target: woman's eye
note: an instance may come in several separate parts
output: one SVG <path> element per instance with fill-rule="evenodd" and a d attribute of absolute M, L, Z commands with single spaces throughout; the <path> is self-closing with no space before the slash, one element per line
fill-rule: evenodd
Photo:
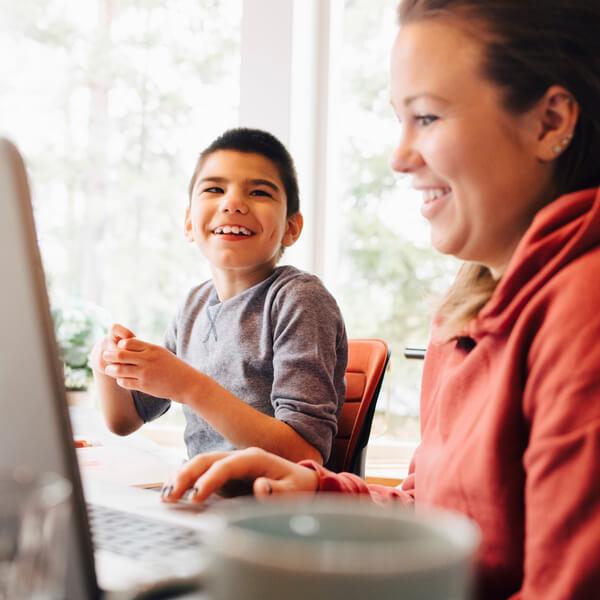
<path fill-rule="evenodd" d="M 421 126 L 425 127 L 431 124 L 439 119 L 440 118 L 436 116 L 431 114 L 426 114 L 424 115 L 417 115 L 414 117 L 416 122 Z"/>

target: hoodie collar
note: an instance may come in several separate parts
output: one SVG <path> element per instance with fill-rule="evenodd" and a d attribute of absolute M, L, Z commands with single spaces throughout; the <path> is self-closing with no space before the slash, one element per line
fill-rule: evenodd
<path fill-rule="evenodd" d="M 503 276 L 489 301 L 467 328 L 467 335 L 477 340 L 487 333 L 502 333 L 510 329 L 526 305 L 559 271 L 579 257 L 600 244 L 600 187 L 576 192 L 562 196 L 539 211 L 518 246 Z"/>

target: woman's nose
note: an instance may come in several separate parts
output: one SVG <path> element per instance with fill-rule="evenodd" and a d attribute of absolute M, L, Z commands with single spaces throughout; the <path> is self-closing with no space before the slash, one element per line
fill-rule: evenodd
<path fill-rule="evenodd" d="M 220 208 L 221 212 L 246 214 L 248 212 L 248 208 L 242 193 L 234 190 L 229 190 L 223 197 L 221 203 Z"/>
<path fill-rule="evenodd" d="M 398 173 L 409 174 L 414 172 L 425 164 L 422 156 L 407 139 L 403 137 L 399 142 L 391 155 L 390 162 L 391 168 Z"/>

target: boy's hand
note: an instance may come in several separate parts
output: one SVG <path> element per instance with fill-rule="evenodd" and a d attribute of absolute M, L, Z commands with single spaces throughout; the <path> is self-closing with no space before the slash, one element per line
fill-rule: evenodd
<path fill-rule="evenodd" d="M 118 342 L 121 340 L 135 337 L 135 334 L 130 330 L 119 324 L 113 324 L 110 329 L 108 335 L 104 338 L 98 341 L 94 346 L 90 355 L 90 362 L 92 370 L 97 372 L 104 373 L 107 363 L 103 356 L 104 351 L 109 350 L 116 350 Z"/>
<path fill-rule="evenodd" d="M 210 453 L 197 455 L 186 463 L 171 482 L 164 485 L 162 493 L 163 500 L 168 502 L 180 499 L 186 490 L 192 488 L 194 492 L 189 499 L 193 502 L 201 503 L 213 493 L 219 492 L 231 482 L 247 481 L 256 497 L 266 497 L 272 494 L 289 493 L 308 493 L 317 491 L 319 478 L 316 472 L 258 448 L 248 448 L 240 451 Z"/>
<path fill-rule="evenodd" d="M 115 346 L 104 349 L 102 353 L 102 359 L 105 364 L 104 373 L 117 381 L 118 385 L 126 389 L 134 389 L 158 397 L 181 402 L 183 393 L 188 389 L 191 382 L 199 373 L 164 347 L 149 343 L 134 337 L 121 338 Z"/>

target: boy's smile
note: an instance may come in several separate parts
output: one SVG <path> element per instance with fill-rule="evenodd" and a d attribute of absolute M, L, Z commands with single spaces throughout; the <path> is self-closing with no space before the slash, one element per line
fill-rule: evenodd
<path fill-rule="evenodd" d="M 210 263 L 214 281 L 220 298 L 230 297 L 261 281 L 270 275 L 279 259 L 282 247 L 292 245 L 299 235 L 302 227 L 302 216 L 298 213 L 287 218 L 287 200 L 284 187 L 275 164 L 261 154 L 247 153 L 230 150 L 219 150 L 206 157 L 198 176 L 186 215 L 185 228 L 186 237 L 198 245 Z"/>
<path fill-rule="evenodd" d="M 228 240 L 233 241 L 239 240 L 256 234 L 252 231 L 243 226 L 234 224 L 232 225 L 227 225 L 218 227 L 213 230 L 213 234 L 221 236 Z"/>

